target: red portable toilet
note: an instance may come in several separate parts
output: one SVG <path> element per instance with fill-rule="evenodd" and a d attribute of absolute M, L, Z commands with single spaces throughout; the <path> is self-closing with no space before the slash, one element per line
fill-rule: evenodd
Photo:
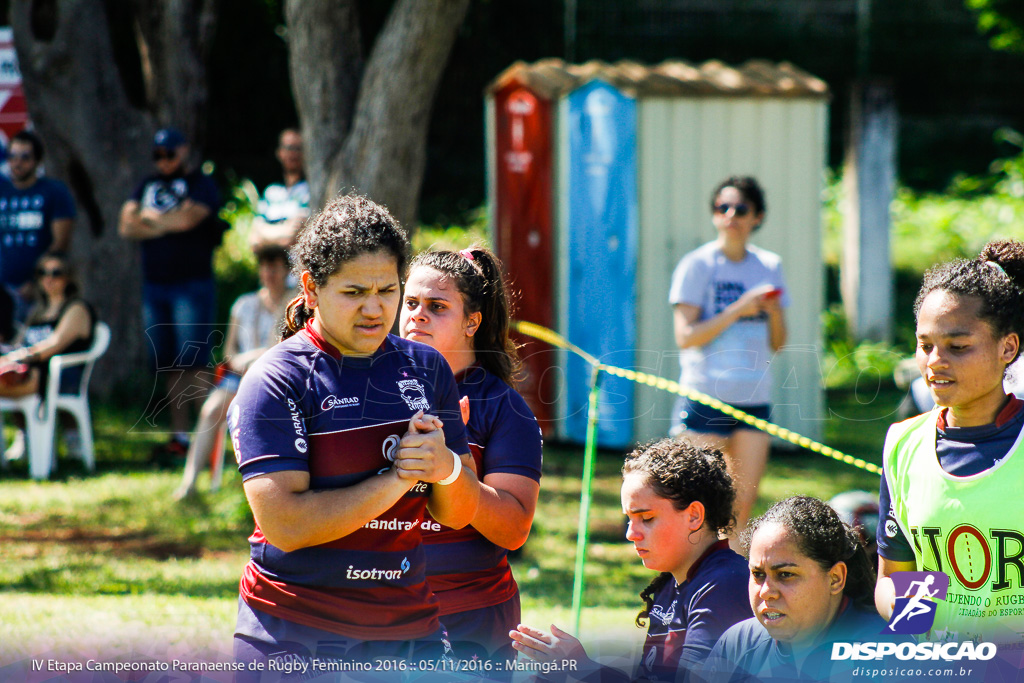
<path fill-rule="evenodd" d="M 0 27 L 0 142 L 5 148 L 13 135 L 25 128 L 29 121 L 27 106 L 23 90 L 21 77 L 13 42 L 13 32 L 11 27 Z"/>
<path fill-rule="evenodd" d="M 554 144 L 552 84 L 546 84 L 543 74 L 534 69 L 528 74 L 521 73 L 522 63 L 517 63 L 505 71 L 489 88 L 487 94 L 487 147 L 491 205 L 491 222 L 494 247 L 506 270 L 507 283 L 513 292 L 515 318 L 551 328 L 555 327 L 553 183 Z M 524 367 L 523 379 L 518 388 L 534 412 L 545 435 L 553 434 L 553 406 L 558 388 L 556 351 L 549 345 L 532 338 L 516 335 Z"/>

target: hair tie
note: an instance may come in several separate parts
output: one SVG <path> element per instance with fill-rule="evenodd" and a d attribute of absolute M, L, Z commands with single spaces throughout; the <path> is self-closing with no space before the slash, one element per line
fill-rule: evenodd
<path fill-rule="evenodd" d="M 476 261 L 472 253 L 471 249 L 467 248 L 460 251 L 460 255 L 470 261 Z"/>
<path fill-rule="evenodd" d="M 995 262 L 990 260 L 986 260 L 984 264 L 992 268 L 1003 275 L 1009 277 L 1005 271 L 1001 265 Z"/>

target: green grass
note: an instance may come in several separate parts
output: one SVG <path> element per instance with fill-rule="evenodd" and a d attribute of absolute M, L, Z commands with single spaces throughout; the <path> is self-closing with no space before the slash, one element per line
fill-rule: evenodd
<path fill-rule="evenodd" d="M 78 651 L 113 657 L 131 651 L 151 653 L 158 642 L 164 653 L 188 653 L 208 659 L 229 658 L 239 576 L 248 556 L 246 538 L 253 526 L 237 473 L 228 465 L 220 492 L 208 493 L 208 474 L 200 478 L 202 495 L 179 504 L 170 499 L 181 474 L 147 465 L 148 451 L 167 436 L 154 428 L 142 427 L 135 412 L 101 405 L 96 410 L 98 472 L 85 475 L 78 463 L 61 458 L 54 481 L 28 481 L 24 462 L 13 463 L 0 477 L 0 541 L 5 555 L 0 569 L 0 666 L 32 655 Z M 545 449 L 544 480 L 532 535 L 523 551 L 512 560 L 522 590 L 524 622 L 571 628 L 572 587 L 582 470 L 582 448 L 548 445 Z M 607 638 L 628 651 L 637 646 L 644 632 L 632 625 L 638 608 L 637 594 L 651 579 L 626 541 L 618 493 L 622 452 L 601 451 L 596 463 L 581 636 L 588 642 Z M 849 488 L 877 489 L 877 477 L 807 451 L 774 450 L 756 509 L 757 513 L 785 494 L 806 493 L 826 498 Z M 849 391 L 830 391 L 829 403 L 833 416 L 825 427 L 827 444 L 877 463 L 884 434 L 901 395 L 889 389 L 868 401 Z"/>

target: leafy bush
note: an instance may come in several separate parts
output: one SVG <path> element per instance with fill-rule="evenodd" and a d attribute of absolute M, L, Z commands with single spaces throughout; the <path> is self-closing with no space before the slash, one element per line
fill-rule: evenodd
<path fill-rule="evenodd" d="M 250 225 L 256 214 L 259 194 L 251 180 L 242 177 L 233 184 L 231 197 L 220 211 L 220 217 L 232 226 L 225 234 L 221 244 L 214 254 L 214 271 L 217 284 L 217 321 L 226 325 L 229 318 L 230 308 L 237 297 L 258 287 L 256 261 L 248 242 Z"/>
<path fill-rule="evenodd" d="M 475 244 L 489 244 L 487 224 L 488 220 L 486 206 L 482 206 L 472 213 L 470 222 L 465 225 L 421 225 L 412 237 L 412 246 L 415 253 L 428 250 L 460 250 Z"/>
<path fill-rule="evenodd" d="M 890 242 L 892 263 L 895 269 L 923 273 L 930 265 L 956 257 L 974 257 L 989 240 L 1005 238 L 1024 239 L 1024 152 L 1015 156 L 997 160 L 991 164 L 989 173 L 982 176 L 957 176 L 944 193 L 918 193 L 904 187 L 898 188 L 891 209 L 892 229 Z M 845 194 L 841 180 L 834 175 L 829 178 L 823 199 L 824 256 L 827 263 L 838 264 L 842 250 L 842 222 L 841 209 Z M 997 134 L 998 139 L 1024 149 L 1024 136 L 1005 128 Z"/>
<path fill-rule="evenodd" d="M 893 374 L 896 367 L 906 354 L 901 354 L 901 345 L 892 345 L 881 342 L 854 342 L 848 328 L 846 317 L 841 304 L 833 303 L 822 314 L 823 335 L 825 350 L 821 365 L 821 371 L 826 389 L 872 386 L 876 388 L 893 385 Z"/>
<path fill-rule="evenodd" d="M 918 193 L 904 187 L 898 188 L 891 209 L 892 224 L 890 245 L 894 276 L 894 344 L 863 342 L 857 345 L 849 335 L 836 284 L 830 281 L 827 309 L 822 316 L 826 353 L 822 366 L 827 388 L 850 387 L 876 374 L 886 381 L 891 381 L 893 371 L 900 358 L 911 355 L 915 343 L 912 305 L 924 273 L 930 266 L 954 258 L 973 258 L 990 239 L 1024 239 L 1024 152 L 1012 157 L 996 160 L 984 176 L 957 176 L 944 193 Z M 830 175 L 824 192 L 822 217 L 824 259 L 833 279 L 842 258 L 842 208 L 846 191 L 839 177 Z M 1010 130 L 1001 130 L 996 137 L 1024 150 L 1024 136 Z"/>

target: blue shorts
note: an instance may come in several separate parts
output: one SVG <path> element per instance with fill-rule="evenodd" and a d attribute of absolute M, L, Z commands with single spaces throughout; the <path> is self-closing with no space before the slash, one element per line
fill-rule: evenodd
<path fill-rule="evenodd" d="M 443 627 L 430 636 L 417 640 L 365 641 L 285 620 L 250 607 L 243 599 L 239 598 L 238 620 L 234 636 L 234 658 L 236 663 L 245 665 L 245 671 L 235 671 L 235 683 L 276 683 L 280 681 L 359 681 L 387 683 L 429 683 L 466 679 L 464 675 L 457 673 L 451 646 L 444 634 Z M 319 669 L 313 670 L 313 660 L 318 661 Z"/>
<path fill-rule="evenodd" d="M 441 619 L 447 631 L 449 640 L 458 660 L 468 660 L 473 662 L 490 660 L 494 664 L 489 672 L 485 671 L 486 678 L 498 681 L 511 681 L 513 670 L 506 671 L 505 662 L 516 658 L 517 654 L 508 633 L 516 628 L 521 621 L 520 597 L 518 593 L 501 604 L 452 614 L 443 615 Z"/>
<path fill-rule="evenodd" d="M 212 278 L 169 284 L 143 282 L 143 324 L 150 341 L 157 371 L 205 367 L 210 364 L 212 348 L 220 343 L 222 334 L 215 325 L 216 287 Z"/>
<path fill-rule="evenodd" d="M 676 401 L 673 417 L 673 434 L 689 432 L 729 436 L 735 431 L 745 429 L 755 430 L 755 428 L 720 411 L 680 396 Z M 757 405 L 735 405 L 734 407 L 757 418 L 767 420 L 771 412 L 771 406 L 767 403 Z"/>

